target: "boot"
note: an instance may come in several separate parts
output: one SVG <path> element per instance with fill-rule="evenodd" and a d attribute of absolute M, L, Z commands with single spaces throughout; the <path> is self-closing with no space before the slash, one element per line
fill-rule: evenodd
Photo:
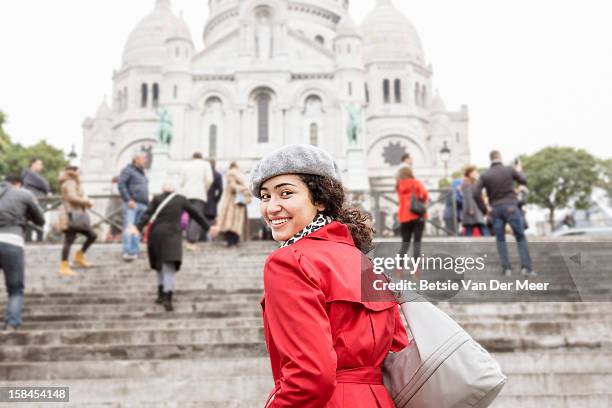
<path fill-rule="evenodd" d="M 163 304 L 164 300 L 163 287 L 163 285 L 158 285 L 158 295 L 156 300 L 155 301 L 156 304 Z"/>
<path fill-rule="evenodd" d="M 74 262 L 77 266 L 85 268 L 88 268 L 92 266 L 91 264 L 87 262 L 85 255 L 85 254 L 82 250 L 78 250 L 75 255 Z"/>
<path fill-rule="evenodd" d="M 77 274 L 76 272 L 71 269 L 69 264 L 68 261 L 61 261 L 59 273 L 62 276 L 76 276 Z"/>
<path fill-rule="evenodd" d="M 164 307 L 167 312 L 171 312 L 174 311 L 172 300 L 173 293 L 174 292 L 170 291 L 164 293 L 163 304 Z"/>

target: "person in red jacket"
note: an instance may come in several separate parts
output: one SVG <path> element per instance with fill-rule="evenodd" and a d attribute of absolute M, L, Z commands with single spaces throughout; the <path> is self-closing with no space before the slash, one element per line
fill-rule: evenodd
<path fill-rule="evenodd" d="M 398 181 L 396 185 L 396 189 L 398 196 L 399 205 L 398 214 L 398 220 L 402 237 L 402 245 L 400 253 L 404 254 L 408 252 L 412 238 L 414 239 L 413 257 L 416 258 L 420 256 L 422 236 L 424 231 L 426 215 L 418 215 L 411 211 L 411 202 L 413 195 L 419 200 L 427 204 L 429 198 L 427 189 L 420 181 L 415 178 L 411 167 L 402 167 L 399 172 Z"/>
<path fill-rule="evenodd" d="M 267 156 L 257 165 L 251 174 L 250 191 L 259 198 L 262 217 L 271 228 L 273 238 L 282 245 L 267 258 L 264 269 L 264 295 L 262 301 L 265 337 L 275 385 L 266 402 L 265 408 L 340 408 L 393 408 L 394 404 L 382 381 L 381 367 L 389 351 L 400 351 L 408 345 L 408 339 L 398 311 L 397 303 L 393 301 L 370 302 L 361 297 L 361 270 L 364 254 L 371 246 L 373 231 L 366 223 L 367 219 L 358 209 L 348 207 L 337 167 L 330 155 L 315 147 L 307 145 L 289 145 Z"/>

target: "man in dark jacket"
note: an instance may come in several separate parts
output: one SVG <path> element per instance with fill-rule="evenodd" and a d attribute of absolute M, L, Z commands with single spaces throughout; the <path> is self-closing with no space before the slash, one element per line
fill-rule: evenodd
<path fill-rule="evenodd" d="M 204 214 L 207 221 L 212 225 L 217 217 L 218 207 L 218 203 L 220 202 L 223 191 L 223 182 L 222 175 L 215 168 L 216 164 L 215 160 L 209 160 L 213 175 L 213 182 L 207 192 L 207 200 L 205 205 Z M 203 229 L 202 234 L 200 237 L 201 240 L 207 240 L 208 229 Z"/>
<path fill-rule="evenodd" d="M 146 210 L 149 201 L 148 180 L 145 174 L 146 156 L 143 152 L 136 152 L 133 156 L 132 163 L 126 166 L 122 171 L 119 177 L 118 187 L 123 203 L 123 258 L 126 262 L 130 262 L 136 259 L 139 253 L 139 247 L 140 237 L 131 234 L 132 226 L 136 225 Z"/>
<path fill-rule="evenodd" d="M 39 158 L 33 158 L 30 162 L 30 167 L 23 172 L 21 177 L 23 182 L 23 187 L 33 193 L 36 198 L 39 199 L 43 198 L 49 195 L 51 191 L 49 183 L 41 174 L 44 168 L 43 161 Z M 26 241 L 34 241 L 34 235 L 36 235 L 36 241 L 41 242 L 43 239 L 43 231 L 34 228 L 29 225 L 26 230 Z"/>
<path fill-rule="evenodd" d="M 495 231 L 498 251 L 504 274 L 509 277 L 512 271 L 505 239 L 505 232 L 506 224 L 510 224 L 512 230 L 517 242 L 521 263 L 521 272 L 523 276 L 535 277 L 536 273 L 533 270 L 526 237 L 524 231 L 524 222 L 522 214 L 518 206 L 518 200 L 514 185 L 515 181 L 522 185 L 526 185 L 527 181 L 519 164 L 514 167 L 502 165 L 502 157 L 499 151 L 494 150 L 490 154 L 491 166 L 480 178 L 474 191 L 474 199 L 484 215 L 488 212 L 482 198 L 482 188 L 486 190 L 492 214 L 493 227 Z"/>
<path fill-rule="evenodd" d="M 24 241 L 23 236 L 27 222 L 31 221 L 38 226 L 44 225 L 44 216 L 34 195 L 29 191 L 21 188 L 22 182 L 21 178 L 17 176 L 8 176 L 4 182 L 0 183 L 0 268 L 4 272 L 6 288 L 8 295 L 8 304 L 6 310 L 4 324 L 4 330 L 16 330 L 21 324 L 21 314 L 24 297 L 24 270 L 25 266 L 24 251 Z"/>

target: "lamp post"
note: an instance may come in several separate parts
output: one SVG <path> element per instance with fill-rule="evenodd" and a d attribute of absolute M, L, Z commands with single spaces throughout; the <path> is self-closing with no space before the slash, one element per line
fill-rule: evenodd
<path fill-rule="evenodd" d="M 448 178 L 448 163 L 450 159 L 451 151 L 449 147 L 448 148 L 447 143 L 448 142 L 444 141 L 443 146 L 440 151 L 440 156 L 444 163 L 445 169 L 445 179 Z"/>
<path fill-rule="evenodd" d="M 78 156 L 75 150 L 75 145 L 73 144 L 70 152 L 67 156 L 71 165 L 75 163 L 73 162 L 76 160 Z"/>

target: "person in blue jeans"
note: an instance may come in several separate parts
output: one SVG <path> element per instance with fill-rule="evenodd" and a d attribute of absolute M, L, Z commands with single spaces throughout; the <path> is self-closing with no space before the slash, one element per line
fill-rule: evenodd
<path fill-rule="evenodd" d="M 8 303 L 5 314 L 3 330 L 17 330 L 21 324 L 21 313 L 24 301 L 25 278 L 24 273 L 25 264 L 24 245 L 24 234 L 27 222 L 31 221 L 38 226 L 43 226 L 45 222 L 44 215 L 38 204 L 36 199 L 31 192 L 21 188 L 21 178 L 17 176 L 8 176 L 4 182 L 0 183 L 0 268 L 3 272 L 8 296 Z"/>
<path fill-rule="evenodd" d="M 122 199 L 123 215 L 123 258 L 127 263 L 137 259 L 139 252 L 140 237 L 131 234 L 132 227 L 137 225 L 147 208 L 149 200 L 148 181 L 145 173 L 145 169 L 147 157 L 143 152 L 136 152 L 133 156 L 132 163 L 126 166 L 122 171 L 119 177 L 118 184 L 118 188 Z"/>
<path fill-rule="evenodd" d="M 473 193 L 473 197 L 481 211 L 485 214 L 489 211 L 482 198 L 482 189 L 486 190 L 490 206 L 493 226 L 495 232 L 498 252 L 504 276 L 512 276 L 512 269 L 509 258 L 505 235 L 506 224 L 509 224 L 516 239 L 521 263 L 521 272 L 523 276 L 533 277 L 537 276 L 533 269 L 527 241 L 524 231 L 524 220 L 518 205 L 518 201 L 514 183 L 517 182 L 522 185 L 527 185 L 527 180 L 523 174 L 520 162 L 516 162 L 514 167 L 503 165 L 501 153 L 495 150 L 490 153 L 491 166 L 480 178 Z"/>

